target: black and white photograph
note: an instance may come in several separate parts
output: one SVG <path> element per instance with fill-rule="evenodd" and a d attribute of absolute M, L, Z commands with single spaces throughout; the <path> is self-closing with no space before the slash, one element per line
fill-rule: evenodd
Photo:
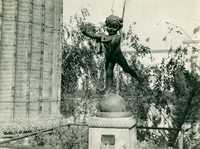
<path fill-rule="evenodd" d="M 200 149 L 200 0 L 195 0 L 62 0 L 0 0 L 0 149 Z"/>

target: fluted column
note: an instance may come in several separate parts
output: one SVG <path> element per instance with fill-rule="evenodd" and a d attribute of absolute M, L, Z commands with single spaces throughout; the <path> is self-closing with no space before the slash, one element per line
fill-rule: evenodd
<path fill-rule="evenodd" d="M 0 120 L 4 119 L 11 120 L 18 118 L 31 118 L 37 119 L 43 117 L 51 117 L 59 114 L 60 101 L 61 71 L 61 56 L 62 52 L 61 45 L 62 17 L 62 0 L 0 0 Z"/>

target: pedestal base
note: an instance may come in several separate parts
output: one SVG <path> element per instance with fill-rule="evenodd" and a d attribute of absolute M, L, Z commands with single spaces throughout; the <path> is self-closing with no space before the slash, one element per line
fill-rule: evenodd
<path fill-rule="evenodd" d="M 136 123 L 137 125 L 136 118 L 132 117 L 124 118 L 103 118 L 95 117 L 91 118 L 88 120 L 89 132 L 89 149 L 105 149 L 103 148 L 110 149 L 119 149 L 124 147 L 132 149 L 134 149 L 134 142 L 135 144 L 137 140 L 136 129 Z"/>

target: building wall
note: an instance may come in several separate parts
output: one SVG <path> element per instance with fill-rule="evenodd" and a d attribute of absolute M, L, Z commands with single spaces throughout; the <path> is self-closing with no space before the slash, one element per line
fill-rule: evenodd
<path fill-rule="evenodd" d="M 62 27 L 61 29 L 62 19 L 62 0 L 0 0 L 0 120 L 4 120 L 9 121 L 18 118 L 33 118 L 48 117 L 59 114 L 60 99 L 61 61 L 61 35 Z"/>

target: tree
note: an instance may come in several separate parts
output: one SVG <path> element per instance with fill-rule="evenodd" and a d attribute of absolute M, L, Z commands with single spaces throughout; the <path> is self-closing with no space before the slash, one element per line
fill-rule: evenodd
<path fill-rule="evenodd" d="M 188 53 L 188 47 L 183 48 L 178 46 L 172 58 L 163 58 L 162 63 L 155 66 L 143 68 L 142 65 L 140 65 L 142 69 L 137 71 L 141 71 L 140 75 L 144 77 L 147 80 L 152 76 L 150 72 L 160 72 L 156 74 L 154 73 L 154 77 L 156 77 L 156 82 L 154 85 L 153 89 L 139 86 L 135 84 L 124 82 L 121 76 L 120 90 L 120 94 L 127 100 L 130 110 L 134 112 L 142 122 L 141 124 L 143 125 L 149 126 L 147 119 L 152 120 L 153 127 L 157 127 L 161 120 L 158 115 L 153 115 L 150 119 L 150 115 L 148 115 L 149 107 L 154 106 L 163 118 L 162 121 L 172 128 L 183 128 L 185 124 L 190 124 L 195 123 L 198 119 L 198 115 L 200 92 L 200 75 L 186 69 L 186 63 L 191 60 L 186 58 Z M 138 44 L 137 36 L 132 36 L 131 27 L 129 31 L 124 37 L 125 41 L 128 40 L 126 43 L 133 47 L 136 51 L 135 55 L 132 55 L 130 62 L 135 69 L 139 68 L 134 66 L 138 64 L 137 57 L 146 55 L 150 49 Z M 165 133 L 160 133 L 164 140 L 168 141 L 168 145 L 173 147 L 177 146 L 178 131 L 169 131 Z M 190 134 L 190 138 L 186 136 L 185 139 L 185 148 L 192 145 L 188 144 L 193 138 L 195 134 Z M 145 132 L 143 131 L 138 134 L 143 134 L 142 140 L 144 140 L 146 134 L 150 139 L 155 134 L 150 134 L 148 130 Z M 193 52 L 199 52 L 196 47 L 192 47 Z M 198 70 L 200 68 L 195 64 L 193 64 Z M 162 138 L 156 138 L 160 140 Z"/>
<path fill-rule="evenodd" d="M 200 94 L 200 78 L 199 74 L 193 72 L 186 69 L 185 64 L 188 59 L 185 59 L 185 55 L 187 54 L 187 49 L 179 47 L 178 47 L 176 51 L 175 52 L 175 57 L 171 58 L 171 59 L 167 65 L 165 65 L 166 71 L 167 75 L 168 73 L 168 78 L 164 80 L 164 83 L 166 87 L 166 89 L 171 87 L 172 86 L 174 90 L 173 94 L 174 93 L 175 97 L 171 99 L 171 101 L 175 108 L 171 111 L 172 117 L 173 127 L 180 128 L 182 128 L 184 124 L 189 123 L 193 123 L 197 121 L 198 120 L 197 115 L 198 117 L 197 110 L 200 106 L 199 102 Z M 176 138 L 177 138 L 178 134 L 178 132 L 171 132 L 169 139 L 170 146 L 174 146 Z"/>
<path fill-rule="evenodd" d="M 69 24 L 64 26 L 63 40 L 62 47 L 63 51 L 62 56 L 63 62 L 62 62 L 61 97 L 61 113 L 66 117 L 70 116 L 74 114 L 75 110 L 80 102 L 76 102 L 74 94 L 78 86 L 78 81 L 80 77 L 84 83 L 84 87 L 85 93 L 83 93 L 83 97 L 84 101 L 82 102 L 89 103 L 86 102 L 88 98 L 84 98 L 89 94 L 90 96 L 91 84 L 95 86 L 96 90 L 102 87 L 103 83 L 101 78 L 102 77 L 102 72 L 100 73 L 100 77 L 98 77 L 100 70 L 101 72 L 104 68 L 102 64 L 103 63 L 103 59 L 102 55 L 95 55 L 95 42 L 87 37 L 83 36 L 79 29 L 80 24 L 89 14 L 87 9 L 83 8 L 80 15 L 77 14 L 73 17 L 71 17 Z M 92 30 L 95 32 L 100 32 L 102 27 L 98 28 L 93 25 L 92 23 L 88 24 L 90 30 Z M 82 110 L 78 112 L 83 112 Z"/>

